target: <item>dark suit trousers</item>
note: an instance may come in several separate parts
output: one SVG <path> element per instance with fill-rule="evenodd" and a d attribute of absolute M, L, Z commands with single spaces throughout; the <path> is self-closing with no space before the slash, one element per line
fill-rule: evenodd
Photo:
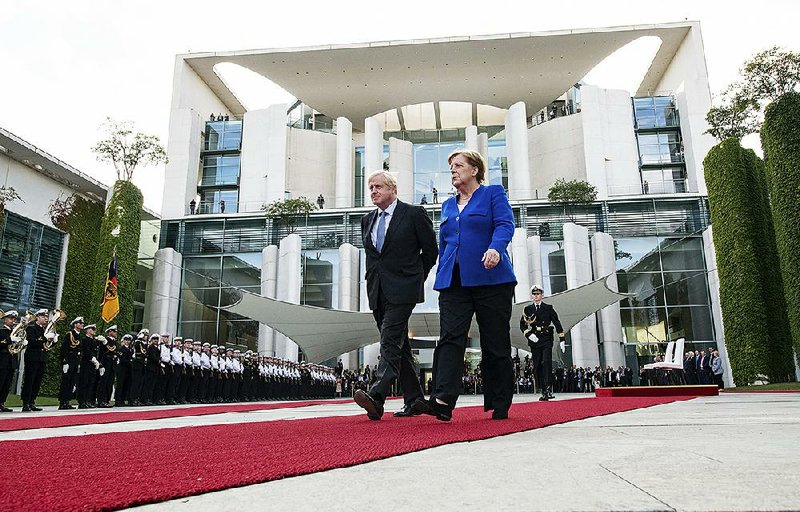
<path fill-rule="evenodd" d="M 462 389 L 464 366 L 464 357 L 470 325 L 474 314 L 478 323 L 482 356 L 482 373 L 485 410 L 506 410 L 510 407 L 513 395 L 514 381 L 513 367 L 511 358 L 510 321 L 512 310 L 514 283 L 480 286 L 462 287 L 458 280 L 454 279 L 452 286 L 439 292 L 440 338 L 435 349 L 433 370 L 434 378 L 432 395 L 454 407 Z"/>
<path fill-rule="evenodd" d="M 62 371 L 61 376 L 61 380 L 59 394 L 59 402 L 62 404 L 68 403 L 72 398 L 74 389 L 77 383 L 78 369 L 79 364 L 77 358 L 73 359 L 67 360 L 69 367 L 66 373 Z"/>
<path fill-rule="evenodd" d="M 386 398 L 391 392 L 391 387 L 394 380 L 399 378 L 400 384 L 403 390 L 405 403 L 410 404 L 417 398 L 422 397 L 423 393 L 418 379 L 408 336 L 408 322 L 415 304 L 389 304 L 381 291 L 379 295 L 379 304 L 373 314 L 380 332 L 380 354 L 381 358 L 376 371 L 377 379 L 371 388 L 370 393 L 379 403 L 383 403 Z"/>
<path fill-rule="evenodd" d="M 7 398 L 10 391 L 11 385 L 14 369 L 10 366 L 6 368 L 0 368 L 0 406 L 2 406 Z"/>
<path fill-rule="evenodd" d="M 23 404 L 34 404 L 36 398 L 37 398 L 45 370 L 45 363 L 38 361 L 25 361 L 23 376 L 23 381 L 21 393 L 21 397 Z"/>
<path fill-rule="evenodd" d="M 553 340 L 547 340 L 541 339 L 536 343 L 529 343 L 532 353 L 532 357 L 535 374 L 536 383 L 542 392 L 551 385 L 552 373 L 552 362 Z"/>

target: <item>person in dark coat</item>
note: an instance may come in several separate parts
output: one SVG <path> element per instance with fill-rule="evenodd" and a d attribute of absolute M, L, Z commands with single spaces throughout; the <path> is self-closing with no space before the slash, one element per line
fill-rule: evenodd
<path fill-rule="evenodd" d="M 132 353 L 131 343 L 133 339 L 132 335 L 127 334 L 122 337 L 119 349 L 118 362 L 116 368 L 116 385 L 114 395 L 115 406 L 122 406 L 129 404 L 130 400 Z"/>
<path fill-rule="evenodd" d="M 94 407 L 93 402 L 95 394 L 95 378 L 100 365 L 98 358 L 98 342 L 95 336 L 96 328 L 96 324 L 89 324 L 84 329 L 84 333 L 81 340 L 81 363 L 79 375 L 78 395 L 79 409 L 86 409 Z"/>
<path fill-rule="evenodd" d="M 83 317 L 79 316 L 74 319 L 70 324 L 71 328 L 60 344 L 60 364 L 62 373 L 59 394 L 59 410 L 68 410 L 75 408 L 69 403 L 73 397 L 75 389 L 78 383 L 78 373 L 81 356 L 81 347 L 82 333 L 85 323 Z"/>
<path fill-rule="evenodd" d="M 44 349 L 45 339 L 54 339 L 58 336 L 54 333 L 47 334 L 52 338 L 45 338 L 45 327 L 48 320 L 49 310 L 40 308 L 35 315 L 35 321 L 28 324 L 26 328 L 23 379 L 21 397 L 23 405 L 22 412 L 39 411 L 43 410 L 35 405 L 45 371 L 47 358 L 47 353 Z"/>
<path fill-rule="evenodd" d="M 525 336 L 531 349 L 536 378 L 541 389 L 540 401 L 546 401 L 553 398 L 551 379 L 552 370 L 553 326 L 560 340 L 565 337 L 561 323 L 553 306 L 542 301 L 543 295 L 543 289 L 535 284 L 531 289 L 533 302 L 525 307 L 520 322 L 520 328 Z"/>
<path fill-rule="evenodd" d="M 13 412 L 12 409 L 5 407 L 5 402 L 10 391 L 12 379 L 14 371 L 14 362 L 15 356 L 8 350 L 11 342 L 10 336 L 13 328 L 18 319 L 18 311 L 12 310 L 4 313 L 0 327 L 0 412 Z"/>

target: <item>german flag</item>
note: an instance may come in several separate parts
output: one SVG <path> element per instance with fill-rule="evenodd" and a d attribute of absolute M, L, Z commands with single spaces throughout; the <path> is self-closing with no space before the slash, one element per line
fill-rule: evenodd
<path fill-rule="evenodd" d="M 116 253 L 114 252 L 112 259 L 109 265 L 107 279 L 104 294 L 102 312 L 101 316 L 104 322 L 109 323 L 118 315 L 119 311 L 118 283 L 116 265 Z"/>

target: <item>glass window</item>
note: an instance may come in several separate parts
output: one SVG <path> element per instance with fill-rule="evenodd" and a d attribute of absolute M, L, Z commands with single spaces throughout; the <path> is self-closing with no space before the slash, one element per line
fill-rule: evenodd
<path fill-rule="evenodd" d="M 704 341 L 713 342 L 713 332 L 710 308 L 706 306 L 692 306 L 690 307 L 670 307 L 668 320 L 669 326 L 669 335 L 671 340 L 675 340 L 682 337 L 689 341 Z"/>
<path fill-rule="evenodd" d="M 302 269 L 303 285 L 301 291 L 301 304 L 327 308 L 339 308 L 338 293 L 339 255 L 337 250 L 304 251 L 302 259 Z"/>
<path fill-rule="evenodd" d="M 216 288 L 220 286 L 220 257 L 212 257 L 210 258 L 185 258 L 184 261 L 183 281 L 185 286 L 189 288 Z"/>
<path fill-rule="evenodd" d="M 658 242 L 658 238 L 654 237 L 645 237 L 641 238 L 620 238 L 614 240 L 616 264 L 617 270 L 624 269 L 630 272 L 643 272 L 660 271 L 661 268 L 659 259 Z"/>
<path fill-rule="evenodd" d="M 681 305 L 707 305 L 709 301 L 708 289 L 706 272 L 702 270 L 678 272 L 664 272 L 665 292 L 667 304 L 670 306 Z"/>
<path fill-rule="evenodd" d="M 216 322 L 217 318 L 217 310 L 211 306 L 216 306 L 219 302 L 219 288 L 204 288 L 194 289 L 183 287 L 181 291 L 180 316 L 180 321 L 203 321 Z"/>
<path fill-rule="evenodd" d="M 624 341 L 627 343 L 654 343 L 662 342 L 667 340 L 666 326 L 666 309 L 662 307 L 657 307 L 627 309 L 629 308 L 625 308 L 621 309 L 621 315 Z"/>
<path fill-rule="evenodd" d="M 240 165 L 240 155 L 207 155 L 203 157 L 203 164 L 201 180 L 201 186 L 238 185 Z"/>
<path fill-rule="evenodd" d="M 634 294 L 632 296 L 624 299 L 620 303 L 621 307 L 664 306 L 664 296 L 662 278 L 661 274 L 656 272 L 644 273 L 632 273 L 620 271 L 617 274 L 619 291 L 622 293 Z"/>
<path fill-rule="evenodd" d="M 238 210 L 238 189 L 205 189 L 200 192 L 200 201 L 197 212 L 201 214 L 222 213 L 236 213 Z"/>
<path fill-rule="evenodd" d="M 661 242 L 662 263 L 664 271 L 671 270 L 701 270 L 705 269 L 702 238 L 697 237 L 679 239 L 669 238 L 664 238 Z"/>
<path fill-rule="evenodd" d="M 540 245 L 542 264 L 542 270 L 544 282 L 542 286 L 546 295 L 550 295 L 567 290 L 566 269 L 563 242 L 557 242 L 543 241 Z"/>
<path fill-rule="evenodd" d="M 210 151 L 235 150 L 240 149 L 242 133 L 242 121 L 215 121 L 206 123 L 206 133 L 205 150 Z"/>
<path fill-rule="evenodd" d="M 235 287 L 246 286 L 260 286 L 261 278 L 261 252 L 256 253 L 245 253 L 232 255 L 223 257 L 222 281 L 226 285 L 230 285 Z"/>
<path fill-rule="evenodd" d="M 252 350 L 257 350 L 258 346 L 258 337 L 259 323 L 252 320 L 241 320 L 233 321 L 220 319 L 218 339 L 218 343 L 223 343 L 227 345 L 237 345 Z"/>
<path fill-rule="evenodd" d="M 207 341 L 217 340 L 216 322 L 180 322 L 178 327 L 179 335 L 185 338 L 191 338 L 195 340 Z"/>

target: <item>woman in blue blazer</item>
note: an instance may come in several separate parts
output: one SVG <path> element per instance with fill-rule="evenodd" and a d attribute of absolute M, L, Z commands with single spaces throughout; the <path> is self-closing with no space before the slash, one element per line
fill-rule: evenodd
<path fill-rule="evenodd" d="M 484 385 L 484 406 L 486 411 L 493 410 L 492 419 L 506 419 L 513 395 L 513 369 L 511 357 L 510 326 L 514 289 L 516 281 L 507 249 L 514 232 L 513 212 L 503 188 L 497 185 L 483 186 L 487 165 L 479 152 L 458 149 L 448 157 L 452 182 L 458 193 L 443 203 L 441 218 L 438 268 L 434 288 L 439 291 L 440 337 L 434 353 L 433 388 L 430 400 L 417 402 L 417 410 L 445 421 L 449 420 L 461 390 L 467 338 L 473 315 L 477 316 L 482 354 L 482 374 Z"/>

